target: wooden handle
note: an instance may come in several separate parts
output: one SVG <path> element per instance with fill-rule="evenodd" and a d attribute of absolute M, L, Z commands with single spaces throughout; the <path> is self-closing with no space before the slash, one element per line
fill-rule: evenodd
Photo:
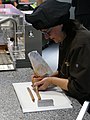
<path fill-rule="evenodd" d="M 36 94 L 38 98 L 38 100 L 41 100 L 41 97 L 38 90 L 38 87 L 36 85 L 35 90 Z"/>
<path fill-rule="evenodd" d="M 27 87 L 27 89 L 30 95 L 33 102 L 35 101 L 35 99 L 29 87 Z"/>

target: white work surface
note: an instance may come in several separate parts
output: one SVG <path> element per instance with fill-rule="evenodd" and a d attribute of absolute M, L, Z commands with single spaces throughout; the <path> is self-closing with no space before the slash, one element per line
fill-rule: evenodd
<path fill-rule="evenodd" d="M 23 82 L 21 83 L 13 83 L 13 86 L 14 88 L 20 103 L 23 113 L 28 112 L 44 111 L 48 110 L 63 109 L 68 108 L 72 108 L 71 102 L 61 89 L 57 87 L 55 87 L 50 90 L 42 92 L 41 91 L 39 92 L 41 96 L 42 101 L 44 99 L 53 99 L 54 103 L 54 106 L 42 107 L 38 107 L 37 101 L 38 101 L 37 97 L 31 86 L 32 83 L 30 82 Z M 35 98 L 35 102 L 34 103 L 31 99 L 31 97 L 27 89 L 28 86 L 31 90 Z"/>

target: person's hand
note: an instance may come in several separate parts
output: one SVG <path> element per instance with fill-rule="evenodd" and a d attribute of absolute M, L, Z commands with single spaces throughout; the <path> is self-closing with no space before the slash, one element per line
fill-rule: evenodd
<path fill-rule="evenodd" d="M 46 90 L 51 83 L 51 77 L 47 77 L 43 78 L 43 79 L 39 81 L 34 83 L 34 86 L 38 86 L 38 90 Z"/>
<path fill-rule="evenodd" d="M 14 5 L 16 8 L 18 4 L 15 2 L 14 1 Z"/>
<path fill-rule="evenodd" d="M 34 84 L 34 83 L 39 81 L 42 80 L 42 77 L 34 75 L 31 75 L 32 87 Z"/>

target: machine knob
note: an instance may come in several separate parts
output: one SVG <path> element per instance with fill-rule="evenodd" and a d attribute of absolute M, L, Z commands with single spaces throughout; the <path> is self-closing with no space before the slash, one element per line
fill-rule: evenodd
<path fill-rule="evenodd" d="M 29 34 L 30 39 L 32 37 L 34 37 L 33 31 L 30 31 Z"/>

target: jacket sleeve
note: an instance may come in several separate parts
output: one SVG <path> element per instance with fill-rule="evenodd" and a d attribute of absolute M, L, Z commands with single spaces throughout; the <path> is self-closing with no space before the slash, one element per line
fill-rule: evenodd
<path fill-rule="evenodd" d="M 76 98 L 80 98 L 79 99 L 87 95 L 88 94 L 90 94 L 90 45 L 82 45 L 82 46 L 72 51 L 70 59 L 70 67 L 69 71 L 70 75 L 69 79 L 68 88 L 70 95 L 71 95 Z"/>

